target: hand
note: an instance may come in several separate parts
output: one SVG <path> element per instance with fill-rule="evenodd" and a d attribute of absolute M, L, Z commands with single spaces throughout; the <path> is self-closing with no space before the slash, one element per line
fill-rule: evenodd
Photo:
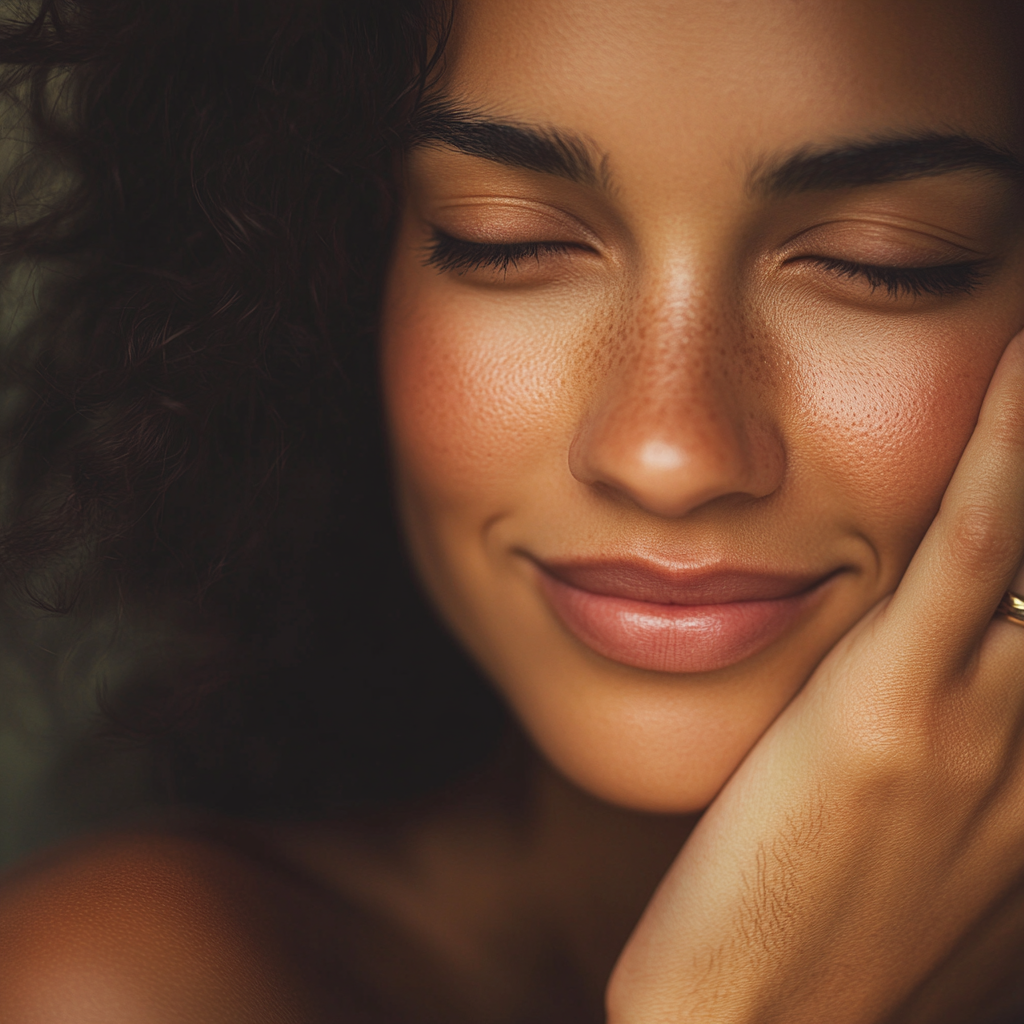
<path fill-rule="evenodd" d="M 1024 628 L 992 615 L 1024 555 L 1024 333 L 1010 342 L 989 387 L 978 422 L 936 516 L 895 593 L 873 609 L 844 637 L 744 761 L 703 818 L 665 879 L 619 961 L 609 991 L 610 1024 L 681 1024 L 751 1022 L 854 1024 L 887 1020 L 991 909 L 1006 899 L 1024 873 Z"/>

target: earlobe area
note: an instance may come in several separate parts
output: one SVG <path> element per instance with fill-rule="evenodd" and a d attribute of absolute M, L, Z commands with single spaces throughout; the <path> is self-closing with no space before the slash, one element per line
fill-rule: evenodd
<path fill-rule="evenodd" d="M 261 941 L 259 869 L 233 853 L 197 838 L 175 835 L 137 834 L 106 837 L 70 848 L 18 869 L 0 884 L 0 1024 L 160 1024 L 262 1022 L 269 1024 L 312 1024 L 315 1018 L 302 1009 L 301 988 L 284 958 L 276 956 L 273 943 Z"/>

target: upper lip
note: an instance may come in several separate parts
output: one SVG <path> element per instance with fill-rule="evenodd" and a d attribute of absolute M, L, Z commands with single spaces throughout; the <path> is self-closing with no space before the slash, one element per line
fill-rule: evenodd
<path fill-rule="evenodd" d="M 678 568 L 661 565 L 640 559 L 542 561 L 534 559 L 541 570 L 567 585 L 596 594 L 652 603 L 682 605 L 706 605 L 750 601 L 773 600 L 797 596 L 824 581 L 831 573 L 799 573 L 752 571 L 731 567 Z"/>

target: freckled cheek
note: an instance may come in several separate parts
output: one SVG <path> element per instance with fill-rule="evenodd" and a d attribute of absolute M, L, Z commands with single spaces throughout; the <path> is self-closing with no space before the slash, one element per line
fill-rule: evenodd
<path fill-rule="evenodd" d="M 453 286 L 419 287 L 410 280 L 382 324 L 383 384 L 398 471 L 407 483 L 413 483 L 421 498 L 447 505 L 485 504 L 515 496 L 515 484 L 544 460 L 564 432 L 560 411 L 559 384 L 562 374 L 556 346 L 551 344 L 552 327 L 502 307 L 494 297 Z"/>
<path fill-rule="evenodd" d="M 909 345 L 907 337 L 894 337 L 889 345 L 874 351 L 874 360 L 855 363 L 836 357 L 819 365 L 816 372 L 804 383 L 809 434 L 807 450 L 838 491 L 859 532 L 863 533 L 883 558 L 885 575 L 901 573 L 935 514 L 949 480 L 972 431 L 990 377 L 1002 347 L 1002 337 L 967 351 L 954 338 L 929 337 L 930 344 Z"/>

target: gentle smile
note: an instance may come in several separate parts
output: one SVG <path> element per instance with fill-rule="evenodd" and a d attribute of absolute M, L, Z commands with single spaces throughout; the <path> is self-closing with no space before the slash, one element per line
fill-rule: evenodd
<path fill-rule="evenodd" d="M 537 563 L 540 587 L 560 621 L 579 640 L 603 656 L 626 665 L 663 672 L 686 673 L 707 672 L 726 667 L 762 651 L 784 634 L 822 591 L 822 586 L 832 575 L 776 575 L 738 571 L 668 570 L 635 561 L 562 563 Z"/>

